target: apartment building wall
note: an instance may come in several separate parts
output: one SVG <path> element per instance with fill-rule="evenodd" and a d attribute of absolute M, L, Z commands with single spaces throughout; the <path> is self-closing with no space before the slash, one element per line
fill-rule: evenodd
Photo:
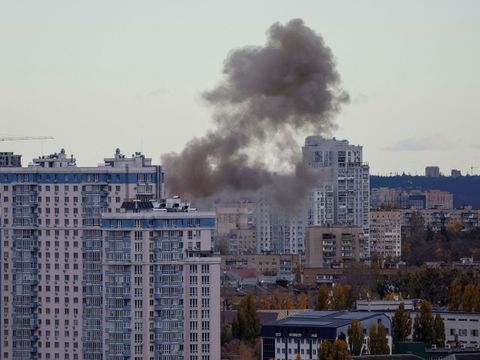
<path fill-rule="evenodd" d="M 124 199 L 163 197 L 163 174 L 160 166 L 152 166 L 150 160 L 137 152 L 132 158 L 125 157 L 117 150 L 114 157 L 106 160 L 104 165 L 97 167 L 77 167 L 73 157 L 67 157 L 63 150 L 59 153 L 34 159 L 30 167 L 14 168 L 0 168 L 0 196 L 3 202 L 0 208 L 2 251 L 1 277 L 3 281 L 1 313 L 4 321 L 1 327 L 2 359 L 101 359 L 103 346 L 102 339 L 102 245 L 101 214 L 119 212 Z"/>
<path fill-rule="evenodd" d="M 212 360 L 220 358 L 220 258 L 212 256 L 212 239 L 215 228 L 215 213 L 189 210 L 155 209 L 137 210 L 119 214 L 104 214 L 102 226 L 106 242 L 103 272 L 105 280 L 104 300 L 106 313 L 103 326 L 107 330 L 104 337 L 104 355 L 106 359 L 130 358 L 136 360 L 146 359 L 177 360 Z"/>
<path fill-rule="evenodd" d="M 402 212 L 393 210 L 389 211 L 372 210 L 370 213 L 370 231 L 371 253 L 380 255 L 384 257 L 400 258 L 401 254 L 401 230 Z"/>
<path fill-rule="evenodd" d="M 280 255 L 270 254 L 271 255 L 265 254 L 261 255 L 252 255 L 222 256 L 222 268 L 226 269 L 231 268 L 251 268 L 255 269 L 264 275 L 286 275 L 291 276 L 298 267 L 301 266 L 301 256 L 298 254 L 284 254 Z"/>
<path fill-rule="evenodd" d="M 255 203 L 247 200 L 240 200 L 242 201 L 224 204 L 216 208 L 217 220 L 217 242 L 226 242 L 229 254 L 252 254 L 256 253 L 256 246 Z"/>
<path fill-rule="evenodd" d="M 347 262 L 359 261 L 360 257 L 360 239 L 363 234 L 363 229 L 358 226 L 341 226 L 310 226 L 306 228 L 306 240 L 305 267 L 327 267 Z"/>
<path fill-rule="evenodd" d="M 363 160 L 362 147 L 351 145 L 345 140 L 328 139 L 317 136 L 310 136 L 305 139 L 305 144 L 303 148 L 303 163 L 317 175 L 317 182 L 308 190 L 308 211 L 307 224 L 320 226 L 331 225 L 358 226 L 362 227 L 364 235 L 360 244 L 359 253 L 361 258 L 370 257 L 369 228 L 369 208 L 370 204 L 369 173 L 369 167 Z"/>

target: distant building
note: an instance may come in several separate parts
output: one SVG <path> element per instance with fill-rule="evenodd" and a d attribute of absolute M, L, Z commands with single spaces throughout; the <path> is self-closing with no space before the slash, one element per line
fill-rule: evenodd
<path fill-rule="evenodd" d="M 361 146 L 350 145 L 347 140 L 328 139 L 317 136 L 310 136 L 305 139 L 305 144 L 303 148 L 303 162 L 308 168 L 316 173 L 318 180 L 309 190 L 307 207 L 308 211 L 307 226 L 324 226 L 328 225 L 357 226 L 361 227 L 364 235 L 361 240 L 360 246 L 357 251 L 362 259 L 370 256 L 369 232 L 369 207 L 370 203 L 369 174 L 369 165 L 363 162 L 363 150 Z"/>
<path fill-rule="evenodd" d="M 360 245 L 363 234 L 362 228 L 358 226 L 310 226 L 306 228 L 305 244 L 306 242 L 305 263 L 305 267 L 328 267 L 347 262 L 359 261 L 360 257 Z"/>
<path fill-rule="evenodd" d="M 372 188 L 370 192 L 370 206 L 374 209 L 378 209 L 384 206 L 397 208 L 401 208 L 401 196 L 402 190 L 394 188 L 387 188 L 383 187 L 381 188 Z"/>
<path fill-rule="evenodd" d="M 252 254 L 256 254 L 256 236 L 255 213 L 255 203 L 245 200 L 221 205 L 216 208 L 217 218 L 217 242 L 225 241 L 228 246 L 228 253 L 233 255 Z"/>
<path fill-rule="evenodd" d="M 14 154 L 13 152 L 0 152 L 0 167 L 21 167 L 21 155 Z"/>
<path fill-rule="evenodd" d="M 460 177 L 462 176 L 461 171 L 456 169 L 452 169 L 451 172 L 451 177 L 455 178 Z"/>
<path fill-rule="evenodd" d="M 301 193 L 287 208 L 277 205 L 267 190 L 258 191 L 256 218 L 257 222 L 257 253 L 266 253 L 281 254 L 285 253 L 300 254 L 305 252 L 305 227 L 310 226 L 326 226 L 330 225 L 353 226 L 361 226 L 363 234 L 358 250 L 361 258 L 366 258 L 370 255 L 369 240 L 369 165 L 363 162 L 361 146 L 350 145 L 347 140 L 328 139 L 318 136 L 310 136 L 305 139 L 305 143 L 302 149 L 303 155 L 303 163 L 316 177 L 315 183 L 307 189 L 306 198 Z"/>
<path fill-rule="evenodd" d="M 412 208 L 421 209 L 453 209 L 454 205 L 453 193 L 448 192 L 435 189 L 428 190 L 412 189 L 387 188 L 384 187 L 380 188 L 375 188 L 371 189 L 371 209 L 389 208 L 406 209 Z"/>
<path fill-rule="evenodd" d="M 413 300 L 408 299 L 402 300 L 379 300 L 373 299 L 375 300 L 356 300 L 356 310 L 363 311 L 392 312 L 396 311 L 401 303 L 403 303 L 405 310 L 410 311 L 414 311 L 414 304 Z"/>
<path fill-rule="evenodd" d="M 400 258 L 401 254 L 401 230 L 402 214 L 399 210 L 393 211 L 382 211 L 379 210 L 370 212 L 370 232 L 371 250 L 372 254 L 377 254 L 385 257 L 396 258 Z"/>
<path fill-rule="evenodd" d="M 425 169 L 425 176 L 428 177 L 440 177 L 440 170 L 438 166 L 427 166 Z"/>
<path fill-rule="evenodd" d="M 462 224 L 464 229 L 469 230 L 480 226 L 480 210 L 469 207 L 465 207 L 460 209 L 440 210 L 442 209 L 401 209 L 402 217 L 402 227 L 405 228 L 409 226 L 410 220 L 414 213 L 420 214 L 423 218 L 426 226 L 430 226 L 435 231 L 441 230 L 443 226 L 447 226 L 452 223 L 455 222 Z"/>
<path fill-rule="evenodd" d="M 445 310 L 433 309 L 433 315 L 440 315 L 444 322 L 445 326 L 445 342 L 451 344 L 462 343 L 469 347 L 480 346 L 480 313 L 476 312 L 449 311 Z M 362 310 L 384 312 L 391 320 L 396 310 L 402 302 L 405 306 L 405 310 L 409 312 L 412 319 L 412 324 L 414 319 L 420 312 L 414 308 L 420 303 L 408 299 L 404 300 L 357 300 L 357 310 Z M 410 339 L 413 333 L 413 326 L 411 332 Z"/>
<path fill-rule="evenodd" d="M 426 209 L 442 209 L 446 210 L 453 209 L 453 194 L 445 191 L 435 190 L 428 190 L 424 192 L 426 199 Z"/>
<path fill-rule="evenodd" d="M 285 278 L 292 278 L 294 272 L 300 265 L 301 257 L 297 254 L 269 254 L 271 255 L 264 254 L 259 255 L 250 255 L 222 256 L 222 269 L 227 270 L 230 268 L 251 268 L 255 269 L 264 275 L 275 276 Z"/>
<path fill-rule="evenodd" d="M 295 203 L 290 207 L 281 206 L 276 203 L 271 193 L 267 190 L 262 190 L 257 193 L 256 204 L 256 224 L 257 254 L 300 254 L 304 253 L 304 236 L 306 220 L 306 214 L 305 201 L 299 196 L 295 199 Z"/>
<path fill-rule="evenodd" d="M 273 321 L 262 326 L 261 336 L 262 351 L 261 360 L 278 359 L 295 360 L 298 354 L 304 360 L 318 360 L 318 350 L 323 340 L 328 340 L 332 342 L 342 334 L 347 336 L 349 327 L 353 319 L 358 320 L 364 329 L 368 329 L 379 324 L 383 324 L 386 330 L 389 347 L 392 350 L 392 331 L 390 318 L 383 313 L 364 311 L 309 311 L 293 315 L 280 320 Z M 367 347 L 368 341 L 368 334 L 364 342 Z"/>

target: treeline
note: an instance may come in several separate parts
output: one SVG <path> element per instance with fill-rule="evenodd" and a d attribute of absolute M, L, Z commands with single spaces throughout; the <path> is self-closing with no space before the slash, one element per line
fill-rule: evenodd
<path fill-rule="evenodd" d="M 448 268 L 416 267 L 401 271 L 394 275 L 384 277 L 377 282 L 377 290 L 380 298 L 384 298 L 390 293 L 394 292 L 400 294 L 401 298 L 424 299 L 437 306 L 448 306 L 451 310 L 480 311 L 480 275 L 478 271 L 465 271 L 452 268 Z"/>
<path fill-rule="evenodd" d="M 440 261 L 445 262 L 450 262 L 457 261 L 462 257 L 469 257 L 480 258 L 480 228 L 465 230 L 461 222 L 455 221 L 442 225 L 439 231 L 434 231 L 430 226 L 426 226 L 425 222 L 420 213 L 414 211 L 408 225 L 404 230 L 402 236 L 402 258 L 409 265 L 422 265 L 426 262 Z"/>

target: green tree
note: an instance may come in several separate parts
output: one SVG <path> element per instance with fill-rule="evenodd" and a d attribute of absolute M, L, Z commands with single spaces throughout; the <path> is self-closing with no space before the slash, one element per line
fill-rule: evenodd
<path fill-rule="evenodd" d="M 326 310 L 328 309 L 329 297 L 329 292 L 328 288 L 326 284 L 322 284 L 319 289 L 318 294 L 317 302 L 316 303 L 315 310 Z"/>
<path fill-rule="evenodd" d="M 392 319 L 392 326 L 394 342 L 403 341 L 410 335 L 412 327 L 412 320 L 409 312 L 405 312 L 405 307 L 403 301 L 399 306 L 394 315 Z"/>
<path fill-rule="evenodd" d="M 415 316 L 414 322 L 413 329 L 414 327 L 413 339 L 416 341 L 424 342 L 427 346 L 431 346 L 433 343 L 435 338 L 434 329 L 434 318 L 432 314 L 432 307 L 430 303 L 426 300 L 422 300 L 420 307 L 420 313 Z"/>
<path fill-rule="evenodd" d="M 237 312 L 236 317 L 232 325 L 232 331 L 233 337 L 243 340 L 251 341 L 260 336 L 261 325 L 260 324 L 260 320 L 258 316 L 255 303 L 254 298 L 252 293 L 248 293 L 247 296 L 240 301 L 239 308 Z"/>
<path fill-rule="evenodd" d="M 348 329 L 348 333 L 350 348 L 352 355 L 360 355 L 361 350 L 363 343 L 364 336 L 363 333 L 363 327 L 361 323 L 361 322 L 356 319 L 353 319 Z"/>
<path fill-rule="evenodd" d="M 232 326 L 229 324 L 222 324 L 221 327 L 221 344 L 222 346 L 227 343 L 231 341 L 233 339 L 232 332 Z"/>
<path fill-rule="evenodd" d="M 435 337 L 434 342 L 437 346 L 443 346 L 445 342 L 445 326 L 442 317 L 438 314 L 437 313 L 434 319 L 434 326 L 433 324 Z"/>
<path fill-rule="evenodd" d="M 380 322 L 377 326 L 371 325 L 369 332 L 369 338 L 368 342 L 370 354 L 375 355 L 389 354 L 389 349 L 388 344 L 387 333 L 385 328 Z"/>

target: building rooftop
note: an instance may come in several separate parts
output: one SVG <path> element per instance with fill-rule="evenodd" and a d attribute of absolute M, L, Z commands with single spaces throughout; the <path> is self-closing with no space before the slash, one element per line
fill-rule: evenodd
<path fill-rule="evenodd" d="M 352 319 L 355 319 L 361 321 L 374 317 L 384 313 L 379 312 L 357 311 L 309 311 L 293 315 L 281 320 L 274 321 L 265 325 L 272 326 L 306 327 L 304 326 L 313 327 L 332 327 L 337 328 L 346 326 L 350 324 Z"/>

